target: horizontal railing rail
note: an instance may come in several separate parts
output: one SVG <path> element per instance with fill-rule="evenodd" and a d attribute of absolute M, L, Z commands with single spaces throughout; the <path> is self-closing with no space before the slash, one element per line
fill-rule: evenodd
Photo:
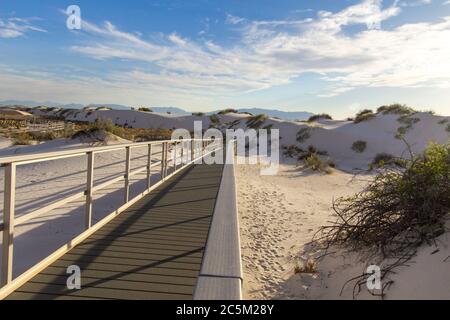
<path fill-rule="evenodd" d="M 4 200 L 3 221 L 0 225 L 0 229 L 3 233 L 1 274 L 0 281 L 0 299 L 5 297 L 47 266 L 100 228 L 137 201 L 149 193 L 165 181 L 181 170 L 208 155 L 222 149 L 222 143 L 212 139 L 205 140 L 199 139 L 190 139 L 188 140 L 169 140 L 122 144 L 111 146 L 95 147 L 35 154 L 13 156 L 0 158 L 0 165 L 4 167 Z M 78 236 L 13 280 L 13 248 L 15 227 L 83 197 L 85 197 L 85 229 Z M 78 157 L 87 156 L 86 177 L 86 186 L 83 190 L 31 212 L 15 217 L 16 171 L 17 167 L 26 164 Z M 92 211 L 94 194 L 101 190 L 124 180 L 124 198 L 122 206 L 105 217 L 94 225 L 92 225 Z M 125 170 L 124 174 L 94 186 L 95 155 L 115 151 L 125 151 Z M 130 178 L 146 171 L 146 190 L 130 200 Z M 147 165 L 131 170 L 132 149 L 147 147 Z M 154 173 L 152 169 L 159 166 L 160 179 L 152 185 L 151 178 Z M 161 146 L 160 152 L 156 150 L 155 146 Z M 160 155 L 160 159 L 155 159 L 155 155 Z M 168 172 L 170 165 L 172 172 Z"/>

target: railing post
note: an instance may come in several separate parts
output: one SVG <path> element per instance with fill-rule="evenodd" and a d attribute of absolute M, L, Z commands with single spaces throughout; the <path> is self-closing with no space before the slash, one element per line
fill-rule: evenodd
<path fill-rule="evenodd" d="M 191 157 L 190 161 L 193 161 L 195 158 L 195 149 L 194 140 L 191 140 L 190 146 L 191 152 L 190 150 Z"/>
<path fill-rule="evenodd" d="M 165 153 L 164 171 L 164 179 L 166 178 L 168 170 L 168 156 L 169 148 L 169 144 L 170 143 L 166 142 Z"/>
<path fill-rule="evenodd" d="M 13 265 L 13 245 L 14 233 L 15 199 L 16 170 L 16 164 L 10 163 L 5 166 L 5 177 L 3 221 L 4 225 L 3 236 L 3 241 L 1 279 L 1 286 L 5 286 L 12 281 Z"/>
<path fill-rule="evenodd" d="M 126 147 L 126 161 L 125 176 L 124 197 L 124 203 L 127 203 L 129 199 L 129 178 L 131 166 L 131 149 L 130 147 Z"/>
<path fill-rule="evenodd" d="M 165 179 L 164 178 L 164 167 L 165 159 L 164 161 L 165 153 L 165 144 L 163 141 L 162 145 L 161 160 L 161 180 Z"/>
<path fill-rule="evenodd" d="M 149 144 L 148 147 L 148 156 L 147 163 L 148 161 L 147 168 L 147 188 L 148 190 L 151 186 L 151 173 L 152 149 L 152 144 Z"/>
<path fill-rule="evenodd" d="M 177 169 L 177 162 L 178 158 L 177 156 L 178 148 L 178 144 L 179 143 L 175 142 L 174 149 L 174 171 L 178 170 Z"/>
<path fill-rule="evenodd" d="M 94 153 L 92 152 L 88 152 L 87 174 L 86 197 L 85 220 L 85 228 L 88 229 L 91 227 L 92 223 L 92 209 L 93 193 L 94 169 Z"/>

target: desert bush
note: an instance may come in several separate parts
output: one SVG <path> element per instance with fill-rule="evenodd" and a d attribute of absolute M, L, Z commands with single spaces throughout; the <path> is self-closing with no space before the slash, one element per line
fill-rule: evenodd
<path fill-rule="evenodd" d="M 299 147 L 295 145 L 291 145 L 287 146 L 283 146 L 283 153 L 286 157 L 298 159 L 301 154 L 304 153 L 304 150 Z"/>
<path fill-rule="evenodd" d="M 302 128 L 298 131 L 296 139 L 299 143 L 303 143 L 307 141 L 311 136 L 311 128 L 307 127 L 303 128 Z"/>
<path fill-rule="evenodd" d="M 385 153 L 380 153 L 375 156 L 375 157 L 372 162 L 369 166 L 369 169 L 372 170 L 377 168 L 390 167 L 397 167 L 404 168 L 405 166 L 405 160 L 401 158 L 393 156 L 393 155 Z"/>
<path fill-rule="evenodd" d="M 95 109 L 98 111 L 105 111 L 112 110 L 112 108 L 107 106 L 100 106 Z"/>
<path fill-rule="evenodd" d="M 218 116 L 214 114 L 213 116 L 212 114 L 209 118 L 211 122 L 211 126 L 218 125 L 220 122 L 220 120 Z"/>
<path fill-rule="evenodd" d="M 354 120 L 354 123 L 359 123 L 365 121 L 371 120 L 371 119 L 375 118 L 375 115 L 372 110 L 366 109 L 364 110 L 363 110 L 358 113 L 357 114 Z"/>
<path fill-rule="evenodd" d="M 355 141 L 352 146 L 352 150 L 358 153 L 363 153 L 365 150 L 367 146 L 367 142 L 366 141 L 358 140 L 359 141 Z"/>
<path fill-rule="evenodd" d="M 205 113 L 201 112 L 195 112 L 197 113 L 192 113 L 192 115 L 197 117 L 201 117 L 205 115 Z"/>
<path fill-rule="evenodd" d="M 388 106 L 382 106 L 377 109 L 377 113 L 388 114 L 406 115 L 410 115 L 417 112 L 415 110 L 405 105 L 400 104 L 396 103 L 397 104 L 386 105 Z"/>
<path fill-rule="evenodd" d="M 138 111 L 143 112 L 153 112 L 153 110 L 147 107 L 140 107 L 138 110 Z"/>
<path fill-rule="evenodd" d="M 294 269 L 294 273 L 297 274 L 312 274 L 317 273 L 318 265 L 317 266 L 317 261 L 312 258 L 309 258 L 307 261 L 302 263 L 302 265 L 297 265 Z"/>
<path fill-rule="evenodd" d="M 58 138 L 62 136 L 62 135 L 61 131 L 46 131 L 42 132 L 30 132 L 29 135 L 31 136 L 32 140 L 39 141 L 39 142 L 53 140 Z"/>
<path fill-rule="evenodd" d="M 438 124 L 443 125 L 448 123 L 450 121 L 447 119 L 443 119 L 439 121 Z"/>
<path fill-rule="evenodd" d="M 450 132 L 450 124 L 448 124 L 446 128 L 446 131 L 449 132 Z"/>
<path fill-rule="evenodd" d="M 311 116 L 307 121 L 310 122 L 312 122 L 323 119 L 332 120 L 334 119 L 328 114 L 322 113 L 324 114 L 319 114 Z"/>
<path fill-rule="evenodd" d="M 14 134 L 12 138 L 13 138 L 12 145 L 31 145 L 33 140 L 32 136 L 28 133 L 23 132 L 25 133 L 20 133 Z"/>
<path fill-rule="evenodd" d="M 383 278 L 392 273 L 393 269 L 408 262 L 416 253 L 418 248 L 423 244 L 433 242 L 435 238 L 445 232 L 445 223 L 449 220 L 450 202 L 450 145 L 430 144 L 423 154 L 406 159 L 406 165 L 405 169 L 387 170 L 381 170 L 370 184 L 360 192 L 351 197 L 341 198 L 334 202 L 333 208 L 338 217 L 333 224 L 322 227 L 314 239 L 325 244 L 326 248 L 333 246 L 341 246 L 351 250 L 364 251 L 366 256 L 370 259 L 384 260 L 382 271 Z M 359 277 L 352 279 L 356 281 L 354 288 L 354 294 L 359 292 L 361 284 L 365 283 L 370 275 L 365 273 Z M 383 281 L 382 295 L 391 281 Z"/>
<path fill-rule="evenodd" d="M 235 109 L 230 108 L 223 110 L 217 113 L 220 115 L 223 115 L 231 113 L 237 113 L 239 112 Z"/>
<path fill-rule="evenodd" d="M 246 123 L 247 127 L 253 129 L 259 129 L 264 123 L 268 118 L 268 116 L 264 114 L 260 114 L 260 115 L 253 116 L 248 119 Z"/>
<path fill-rule="evenodd" d="M 323 161 L 318 154 L 312 154 L 308 156 L 303 160 L 304 166 L 306 168 L 308 168 L 314 171 L 318 171 L 323 172 L 329 174 L 331 173 L 331 170 L 329 166 L 329 162 Z"/>
<path fill-rule="evenodd" d="M 397 134 L 394 136 L 398 139 L 400 139 L 404 137 L 406 133 L 410 131 L 413 127 L 414 124 L 420 122 L 420 118 L 412 117 L 412 116 L 408 114 L 409 115 L 403 115 L 396 120 L 403 125 L 397 129 Z"/>

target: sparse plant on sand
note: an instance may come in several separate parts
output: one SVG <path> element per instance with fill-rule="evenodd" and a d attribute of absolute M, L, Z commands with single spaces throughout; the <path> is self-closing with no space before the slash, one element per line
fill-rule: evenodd
<path fill-rule="evenodd" d="M 197 117 L 201 117 L 205 115 L 205 113 L 201 112 L 194 112 L 196 113 L 192 113 L 192 115 Z"/>
<path fill-rule="evenodd" d="M 443 119 L 439 121 L 438 124 L 443 125 L 448 123 L 450 121 L 447 119 Z"/>
<path fill-rule="evenodd" d="M 321 157 L 317 154 L 311 154 L 310 156 L 306 157 L 303 161 L 304 167 L 310 169 L 314 171 L 324 172 L 325 173 L 330 174 L 332 173 L 330 165 L 330 163 L 321 159 Z"/>
<path fill-rule="evenodd" d="M 31 145 L 33 140 L 33 138 L 29 133 L 23 132 L 22 133 L 18 133 L 13 135 L 13 138 L 12 145 Z"/>
<path fill-rule="evenodd" d="M 147 107 L 141 107 L 137 110 L 141 112 L 145 112 L 149 113 L 153 112 L 153 110 Z"/>
<path fill-rule="evenodd" d="M 389 114 L 404 115 L 410 115 L 417 112 L 417 111 L 403 104 L 404 105 L 397 103 L 389 105 L 385 106 L 382 106 L 377 109 L 377 113 L 381 113 L 385 115 Z"/>
<path fill-rule="evenodd" d="M 366 141 L 358 140 L 359 141 L 355 141 L 352 145 L 352 150 L 358 153 L 362 153 L 366 150 L 367 146 L 367 142 Z"/>
<path fill-rule="evenodd" d="M 419 122 L 420 122 L 420 118 L 414 117 L 413 117 L 409 114 L 405 114 L 407 115 L 403 115 L 396 120 L 403 125 L 397 129 L 397 134 L 394 136 L 398 139 L 400 139 L 404 137 L 406 133 L 410 131 L 413 127 L 413 125 Z"/>
<path fill-rule="evenodd" d="M 239 112 L 235 109 L 230 108 L 223 110 L 217 113 L 220 115 L 223 115 L 231 113 L 237 113 Z"/>
<path fill-rule="evenodd" d="M 364 121 L 368 121 L 374 118 L 375 118 L 376 114 L 374 114 L 372 110 L 366 109 L 364 110 L 363 110 L 358 113 L 357 114 L 354 120 L 354 123 L 359 123 Z"/>
<path fill-rule="evenodd" d="M 246 123 L 247 127 L 253 129 L 257 129 L 261 128 L 261 127 L 268 118 L 268 116 L 264 114 L 260 114 L 260 115 L 253 116 L 248 119 Z"/>
<path fill-rule="evenodd" d="M 304 262 L 300 265 L 295 266 L 294 271 L 295 274 L 313 274 L 317 273 L 318 265 L 317 267 L 317 262 L 315 259 L 311 258 L 308 259 L 308 260 Z"/>
<path fill-rule="evenodd" d="M 383 295 L 392 282 L 388 277 L 396 267 L 406 264 L 417 253 L 417 249 L 423 244 L 432 243 L 437 237 L 445 232 L 445 225 L 449 218 L 450 204 L 450 145 L 430 144 L 422 155 L 411 155 L 411 159 L 405 159 L 405 168 L 392 168 L 380 170 L 374 180 L 359 193 L 353 196 L 339 199 L 333 203 L 333 208 L 338 217 L 333 224 L 322 227 L 315 237 L 316 241 L 325 245 L 326 250 L 333 246 L 342 247 L 359 252 L 363 252 L 366 257 L 383 262 L 381 275 L 383 282 L 381 293 L 373 295 Z M 364 272 L 361 276 L 348 280 L 355 281 L 353 292 L 354 296 L 358 294 L 370 275 Z"/>
<path fill-rule="evenodd" d="M 370 170 L 389 167 L 395 167 L 404 168 L 406 164 L 405 165 L 405 160 L 401 158 L 393 156 L 392 154 L 382 153 L 378 153 L 375 157 L 369 167 Z"/>
<path fill-rule="evenodd" d="M 324 114 L 319 114 L 311 116 L 307 121 L 308 122 L 312 122 L 323 119 L 329 120 L 333 120 L 333 118 L 328 114 L 322 113 Z"/>
<path fill-rule="evenodd" d="M 307 141 L 311 136 L 311 131 L 313 130 L 309 127 L 304 127 L 306 128 L 302 128 L 298 131 L 296 139 L 299 143 L 303 143 Z"/>

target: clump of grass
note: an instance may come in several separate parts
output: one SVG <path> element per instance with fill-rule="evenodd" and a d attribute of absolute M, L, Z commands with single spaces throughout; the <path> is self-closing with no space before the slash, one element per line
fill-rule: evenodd
<path fill-rule="evenodd" d="M 298 131 L 296 139 L 299 143 L 303 143 L 307 141 L 311 136 L 311 128 L 307 127 L 303 128 L 302 128 Z"/>
<path fill-rule="evenodd" d="M 450 124 L 448 124 L 446 128 L 446 131 L 449 132 L 450 132 Z"/>
<path fill-rule="evenodd" d="M 359 141 L 355 141 L 352 145 L 352 150 L 358 153 L 362 153 L 366 150 L 367 146 L 367 142 L 366 141 L 358 140 Z"/>
<path fill-rule="evenodd" d="M 386 167 L 395 167 L 404 168 L 406 164 L 404 159 L 385 153 L 380 153 L 375 156 L 375 157 L 369 167 L 370 170 Z"/>
<path fill-rule="evenodd" d="M 447 119 L 443 119 L 439 121 L 438 124 L 443 125 L 448 123 L 450 121 Z"/>
<path fill-rule="evenodd" d="M 407 115 L 403 115 L 396 120 L 403 125 L 397 129 L 397 134 L 394 136 L 398 139 L 400 139 L 404 137 L 406 133 L 410 131 L 413 127 L 413 125 L 419 122 L 420 122 L 420 118 L 412 117 L 411 114 L 405 114 Z"/>
<path fill-rule="evenodd" d="M 209 118 L 211 122 L 211 127 L 215 126 L 220 124 L 220 120 L 218 116 L 214 114 L 215 115 L 211 115 Z"/>
<path fill-rule="evenodd" d="M 381 170 L 372 182 L 360 192 L 351 197 L 341 198 L 334 202 L 333 208 L 338 217 L 334 223 L 321 228 L 320 232 L 316 235 L 315 240 L 324 243 L 326 248 L 334 246 L 339 246 L 360 252 L 364 251 L 366 257 L 372 260 L 384 260 L 381 274 L 384 285 L 380 294 L 384 296 L 384 290 L 393 282 L 384 279 L 397 267 L 405 264 L 417 253 L 417 249 L 423 244 L 433 243 L 437 237 L 445 232 L 445 225 L 449 218 L 450 206 L 450 145 L 430 144 L 422 154 L 405 159 L 405 168 L 399 169 Z M 354 295 L 358 293 L 370 275 L 365 273 L 359 277 L 349 280 L 356 282 L 354 286 Z"/>
<path fill-rule="evenodd" d="M 31 145 L 33 140 L 33 137 L 28 133 L 22 132 L 24 133 L 18 133 L 13 135 L 13 138 L 12 145 Z"/>
<path fill-rule="evenodd" d="M 396 103 L 394 104 L 389 105 L 385 106 L 382 106 L 377 109 L 377 113 L 381 113 L 385 115 L 389 114 L 406 115 L 410 115 L 417 112 L 415 110 L 403 104 Z"/>
<path fill-rule="evenodd" d="M 293 158 L 297 158 L 301 155 L 300 154 L 304 152 L 304 150 L 299 147 L 295 145 L 291 145 L 287 146 L 283 146 L 283 153 L 286 157 Z"/>
<path fill-rule="evenodd" d="M 268 116 L 264 114 L 260 114 L 260 115 L 253 116 L 248 119 L 246 123 L 247 127 L 253 129 L 257 129 L 261 128 L 261 127 L 268 118 Z"/>
<path fill-rule="evenodd" d="M 310 169 L 314 171 L 318 171 L 323 172 L 329 174 L 331 173 L 331 169 L 329 167 L 328 163 L 323 161 L 317 154 L 311 154 L 311 155 L 305 158 L 304 161 L 304 167 Z"/>
<path fill-rule="evenodd" d="M 235 109 L 230 108 L 223 110 L 217 113 L 220 115 L 223 115 L 231 113 L 237 113 L 239 112 Z"/>
<path fill-rule="evenodd" d="M 375 118 L 376 115 L 374 114 L 372 110 L 366 109 L 365 109 L 356 114 L 356 116 L 354 120 L 354 123 L 359 123 L 364 121 L 368 121 L 374 118 Z"/>
<path fill-rule="evenodd" d="M 192 115 L 197 117 L 201 117 L 205 115 L 205 113 L 201 112 L 194 112 L 196 113 L 192 113 Z"/>
<path fill-rule="evenodd" d="M 153 110 L 147 107 L 141 107 L 137 110 L 139 111 L 142 112 L 146 112 L 150 113 L 154 111 Z"/>
<path fill-rule="evenodd" d="M 297 274 L 313 274 L 317 273 L 318 268 L 317 261 L 312 258 L 309 258 L 305 263 L 304 261 L 301 265 L 297 265 L 294 269 L 294 273 Z"/>
<path fill-rule="evenodd" d="M 319 114 L 311 116 L 307 121 L 308 122 L 312 122 L 323 119 L 329 120 L 333 120 L 333 118 L 328 114 L 322 113 L 324 114 Z"/>

